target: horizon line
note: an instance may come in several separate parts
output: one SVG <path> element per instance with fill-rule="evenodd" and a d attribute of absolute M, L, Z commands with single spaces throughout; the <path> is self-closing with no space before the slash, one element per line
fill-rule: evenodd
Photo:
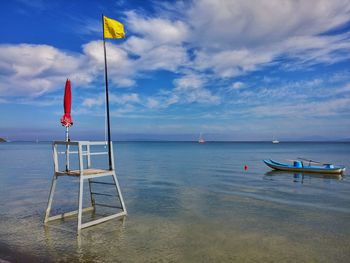
<path fill-rule="evenodd" d="M 158 139 L 160 140 L 152 139 L 149 140 L 145 139 L 141 139 L 139 140 L 136 139 L 132 140 L 110 140 L 113 142 L 187 142 L 191 143 L 193 142 L 198 143 L 198 140 L 166 140 Z M 313 142 L 323 143 L 330 142 L 349 143 L 350 141 L 349 139 L 340 139 L 338 140 L 287 140 L 279 141 L 279 143 L 287 143 L 310 142 L 315 143 Z M 272 143 L 272 140 L 206 140 L 205 143 L 214 143 L 218 142 L 229 143 L 256 143 L 261 142 L 268 143 Z M 5 141 L 2 143 L 21 142 L 30 142 L 41 143 L 46 142 L 61 141 L 59 140 L 37 140 L 39 141 L 33 140 L 8 140 L 10 141 Z M 106 141 L 104 140 L 87 140 L 90 141 Z M 82 141 L 88 141 L 86 140 L 79 140 Z M 71 141 L 75 141 L 77 140 L 73 140 Z"/>

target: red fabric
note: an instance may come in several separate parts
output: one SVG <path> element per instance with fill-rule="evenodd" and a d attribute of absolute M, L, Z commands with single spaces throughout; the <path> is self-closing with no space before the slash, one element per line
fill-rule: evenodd
<path fill-rule="evenodd" d="M 71 90 L 71 86 L 70 81 L 71 80 L 67 79 L 65 87 L 64 100 L 64 114 L 61 119 L 61 124 L 66 127 L 69 127 L 73 125 L 73 121 L 71 115 L 71 107 L 72 101 Z"/>

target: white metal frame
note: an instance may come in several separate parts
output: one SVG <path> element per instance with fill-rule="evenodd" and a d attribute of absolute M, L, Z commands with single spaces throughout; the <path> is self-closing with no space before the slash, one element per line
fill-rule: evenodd
<path fill-rule="evenodd" d="M 107 142 L 73 141 L 69 142 L 63 141 L 53 141 L 53 148 L 54 170 L 51 186 L 44 222 L 46 224 L 50 221 L 61 219 L 78 214 L 78 222 L 77 229 L 79 234 L 81 229 L 95 225 L 106 221 L 115 218 L 123 217 L 127 215 L 126 209 L 115 170 L 113 151 L 113 146 L 111 144 L 112 170 L 95 169 L 91 168 L 91 156 L 94 155 L 108 154 L 108 152 L 90 152 L 90 147 L 98 145 L 105 145 Z M 105 176 L 112 176 L 119 200 L 120 200 L 121 212 L 117 213 L 94 220 L 82 224 L 82 212 L 95 211 L 95 202 L 91 187 L 91 178 L 104 177 Z M 72 176 L 79 177 L 79 187 L 78 210 L 73 211 L 51 216 L 50 213 L 57 181 L 60 176 Z M 91 206 L 83 209 L 83 186 L 85 180 L 88 180 L 90 194 Z M 79 160 L 79 170 L 69 170 L 69 154 L 78 154 Z M 58 154 L 65 154 L 68 160 L 67 163 L 67 170 L 59 171 Z M 57 147 L 59 145 L 66 145 L 66 151 L 62 152 L 58 152 Z M 83 155 L 87 157 L 87 168 L 84 169 Z M 77 146 L 79 151 L 69 151 L 70 146 Z M 85 146 L 86 151 L 82 151 Z"/>

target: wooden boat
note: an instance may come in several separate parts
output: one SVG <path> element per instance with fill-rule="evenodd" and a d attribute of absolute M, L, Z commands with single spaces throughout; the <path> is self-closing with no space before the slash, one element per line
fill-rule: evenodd
<path fill-rule="evenodd" d="M 316 173 L 329 174 L 340 174 L 344 173 L 346 168 L 343 166 L 338 166 L 331 164 L 324 164 L 317 162 L 316 162 L 309 160 L 294 160 L 292 165 L 288 164 L 280 163 L 270 159 L 271 160 L 263 160 L 266 165 L 273 169 L 283 171 L 304 172 Z M 311 163 L 318 163 L 318 165 L 311 165 Z M 302 161 L 306 161 L 309 163 L 307 164 L 306 164 Z"/>

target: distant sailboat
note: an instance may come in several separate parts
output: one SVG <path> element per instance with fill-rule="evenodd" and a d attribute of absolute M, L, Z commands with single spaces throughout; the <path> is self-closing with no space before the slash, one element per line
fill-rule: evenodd
<path fill-rule="evenodd" d="M 272 143 L 274 144 L 278 144 L 279 142 L 275 137 L 274 135 L 273 138 Z"/>
<path fill-rule="evenodd" d="M 278 140 L 273 137 L 272 143 L 274 144 L 278 144 L 280 142 Z"/>
<path fill-rule="evenodd" d="M 202 144 L 206 142 L 205 141 L 202 135 L 202 133 L 200 133 L 200 137 L 199 138 L 198 143 Z"/>

